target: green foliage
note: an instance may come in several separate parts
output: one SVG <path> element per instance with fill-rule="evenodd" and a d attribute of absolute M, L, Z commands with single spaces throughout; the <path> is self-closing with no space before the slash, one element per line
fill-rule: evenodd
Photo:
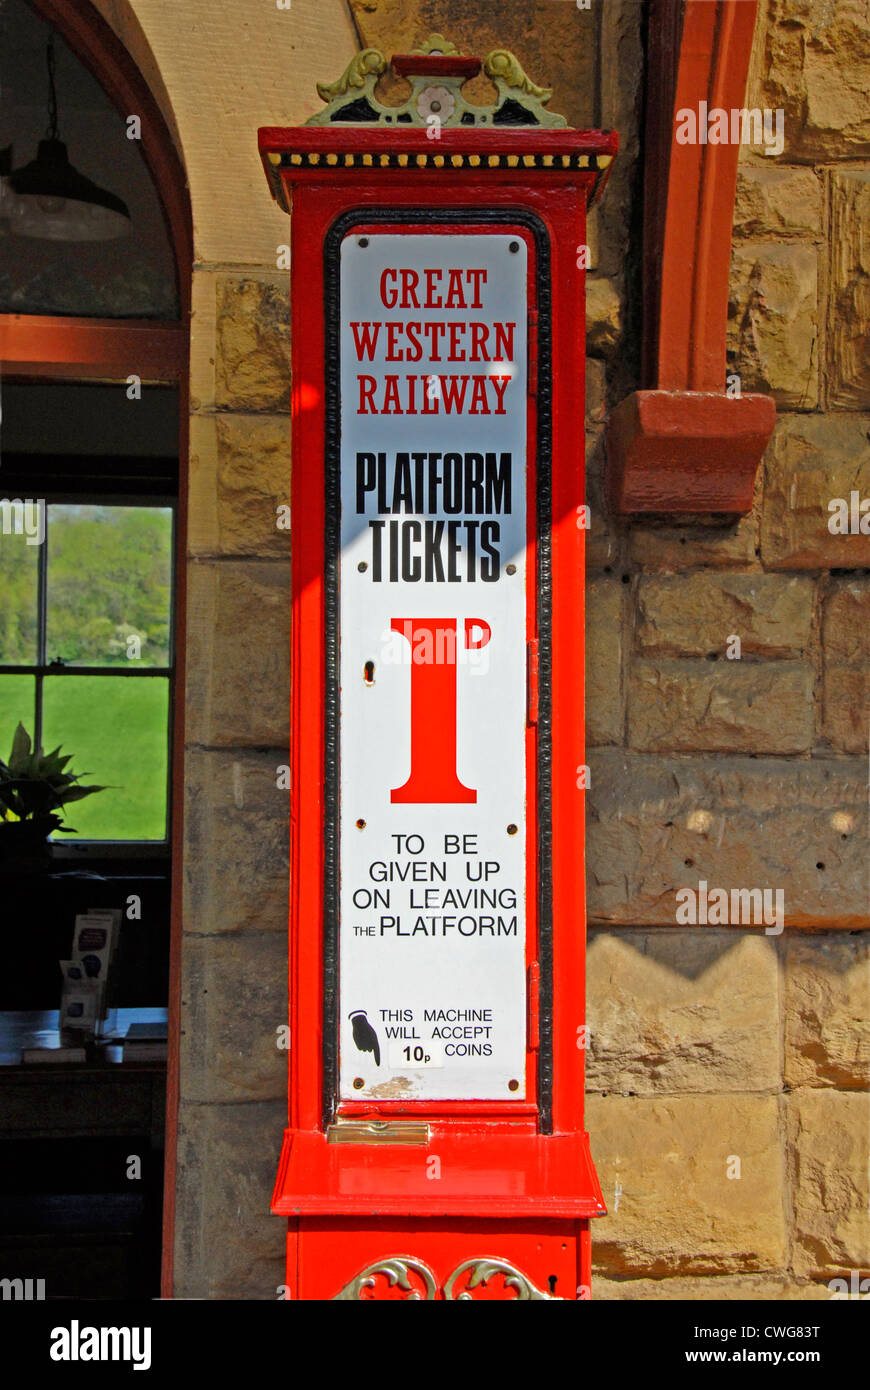
<path fill-rule="evenodd" d="M 82 665 L 125 666 L 128 662 L 128 637 L 140 638 L 140 665 L 152 667 L 169 665 L 171 586 L 171 514 L 167 508 L 48 504 L 48 535 L 46 660 Z M 32 665 L 37 659 L 38 546 L 28 544 L 24 535 L 0 535 L 0 663 L 7 665 Z"/>
<path fill-rule="evenodd" d="M 37 654 L 38 547 L 27 544 L 25 536 L 0 534 L 0 662 L 10 665 L 34 664 Z"/>
<path fill-rule="evenodd" d="M 79 507 L 50 507 L 48 529 L 49 561 L 48 565 L 47 660 L 60 659 L 69 665 L 127 665 L 127 639 L 132 635 L 141 638 L 141 665 L 166 666 L 169 662 L 169 617 L 171 593 L 171 534 L 169 513 L 158 508 Z"/>
<path fill-rule="evenodd" d="M 47 510 L 46 662 L 131 670 L 169 666 L 172 589 L 172 517 L 169 507 L 49 503 Z M 169 682 L 160 678 L 130 679 L 128 675 L 72 676 L 47 674 L 43 684 L 42 723 L 44 741 L 71 746 L 104 786 L 104 796 L 86 799 L 75 815 L 80 834 L 94 840 L 161 840 L 166 832 Z M 0 740 L 7 741 L 20 718 L 30 723 L 36 707 L 34 677 L 3 673 L 2 666 L 37 664 L 38 658 L 38 573 L 40 546 L 29 545 L 25 536 L 0 533 Z M 16 790 L 6 786 L 7 802 L 0 801 L 0 819 L 19 814 L 7 800 Z M 49 802 L 48 792 L 31 789 L 31 796 Z M 61 830 L 60 815 L 49 809 L 55 827 Z"/>
<path fill-rule="evenodd" d="M 8 763 L 0 762 L 0 820 L 46 820 L 52 829 L 71 831 L 71 827 L 63 826 L 59 813 L 66 804 L 80 800 L 106 789 L 99 785 L 81 786 L 80 781 L 82 775 L 64 771 L 74 755 L 61 756 L 60 745 L 47 755 L 41 748 L 33 750 L 31 738 L 20 721 L 14 736 Z"/>

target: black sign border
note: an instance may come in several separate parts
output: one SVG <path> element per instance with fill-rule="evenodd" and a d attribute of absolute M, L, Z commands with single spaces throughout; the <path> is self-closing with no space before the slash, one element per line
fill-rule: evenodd
<path fill-rule="evenodd" d="M 342 241 L 356 227 L 377 224 L 416 225 L 426 232 L 469 224 L 524 227 L 533 237 L 536 251 L 536 289 L 538 322 L 536 478 L 537 548 L 537 607 L 539 654 L 538 762 L 538 961 L 540 969 L 540 1017 L 537 1097 L 540 1132 L 552 1133 L 553 1046 L 552 1025 L 553 992 L 551 771 L 552 759 L 551 655 L 552 570 L 551 559 L 552 492 L 552 337 L 550 244 L 545 222 L 525 207 L 480 208 L 392 207 L 360 207 L 342 214 L 331 226 L 324 240 L 325 366 L 325 712 L 324 774 L 323 1109 L 324 1128 L 334 1120 L 339 1100 L 339 846 L 340 774 L 339 759 L 340 662 L 341 406 L 340 373 L 340 253 Z"/>

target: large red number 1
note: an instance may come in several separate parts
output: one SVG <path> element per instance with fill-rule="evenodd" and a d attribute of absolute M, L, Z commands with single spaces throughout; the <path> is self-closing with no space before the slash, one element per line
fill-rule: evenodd
<path fill-rule="evenodd" d="M 406 784 L 391 790 L 391 803 L 476 803 L 477 791 L 464 786 L 457 774 L 457 619 L 392 619 L 391 628 L 405 637 L 411 648 L 411 772 Z M 491 637 L 490 625 L 479 619 L 465 619 L 465 642 L 467 650 L 477 650 L 487 645 Z"/>

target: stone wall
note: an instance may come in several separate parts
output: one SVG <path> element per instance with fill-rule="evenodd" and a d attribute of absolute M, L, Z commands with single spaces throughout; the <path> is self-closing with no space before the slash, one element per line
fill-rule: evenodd
<path fill-rule="evenodd" d="M 742 149 L 734 220 L 728 366 L 743 388 L 773 395 L 780 410 L 751 515 L 732 526 L 616 524 L 600 512 L 589 546 L 587 649 L 589 966 L 588 1128 L 610 1215 L 593 1226 L 594 1296 L 612 1299 L 829 1298 L 828 1280 L 870 1267 L 867 1167 L 870 974 L 866 779 L 870 709 L 870 535 L 830 533 L 831 499 L 870 498 L 870 261 L 870 107 L 865 82 L 870 42 L 862 5 L 761 0 L 746 105 L 784 110 L 785 149 L 778 158 Z M 703 881 L 712 887 L 783 889 L 786 929 L 676 925 L 676 891 Z M 593 381 L 588 422 L 591 489 L 599 502 L 601 406 L 622 396 L 623 326 L 609 352 L 589 333 Z M 740 659 L 727 657 L 733 636 L 740 637 Z"/>
<path fill-rule="evenodd" d="M 176 1228 L 176 1296 L 273 1299 L 284 1278 L 282 1223 L 269 1216 L 269 1201 L 286 1113 L 286 1053 L 277 1047 L 278 1028 L 286 1018 L 288 887 L 288 802 L 276 771 L 287 763 L 289 708 L 290 535 L 277 526 L 278 509 L 289 502 L 290 464 L 288 275 L 262 269 L 196 267 L 194 278 L 194 322 L 201 329 L 192 383 L 190 439 L 187 691 L 181 1070 Z"/>
<path fill-rule="evenodd" d="M 730 527 L 617 525 L 603 508 L 601 436 L 607 409 L 632 389 L 639 352 L 638 148 L 642 74 L 641 5 L 617 0 L 583 9 L 554 0 L 293 0 L 292 8 L 244 0 L 223 11 L 205 0 L 98 0 L 145 70 L 161 75 L 161 102 L 188 169 L 195 227 L 192 339 L 182 1040 L 174 1291 L 181 1297 L 272 1299 L 283 1280 L 283 1228 L 267 1213 L 286 1109 L 286 1056 L 274 1043 L 286 1014 L 287 798 L 275 778 L 287 755 L 289 536 L 274 524 L 289 487 L 287 274 L 274 268 L 289 223 L 270 201 L 255 148 L 258 124 L 298 124 L 319 108 L 314 82 L 336 78 L 360 45 L 396 51 L 439 29 L 468 51 L 510 46 L 573 124 L 618 128 L 622 150 L 589 236 L 594 262 L 587 293 L 589 546 L 588 638 L 590 1025 L 588 1126 L 611 1215 L 594 1225 L 597 1297 L 828 1297 L 827 1279 L 870 1263 L 866 1236 L 867 940 L 866 785 L 870 537 L 828 532 L 828 498 L 870 494 L 867 234 L 870 133 L 859 1 L 761 0 L 750 102 L 786 109 L 786 150 L 778 160 L 746 152 L 735 211 L 731 371 L 775 396 L 782 411 L 751 516 Z M 705 878 L 712 886 L 784 888 L 788 926 L 783 933 L 676 925 L 675 891 Z M 725 658 L 730 635 L 742 640 L 740 661 Z"/>

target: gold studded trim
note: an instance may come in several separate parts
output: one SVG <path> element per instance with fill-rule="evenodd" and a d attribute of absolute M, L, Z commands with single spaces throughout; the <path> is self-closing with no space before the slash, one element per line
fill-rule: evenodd
<path fill-rule="evenodd" d="M 285 211 L 289 208 L 281 171 L 371 169 L 407 171 L 431 170 L 451 173 L 465 168 L 480 173 L 504 170 L 519 172 L 531 170 L 565 173 L 580 171 L 597 174 L 593 198 L 597 197 L 605 174 L 613 160 L 613 154 L 576 151 L 566 152 L 476 152 L 439 150 L 437 146 L 433 150 L 384 152 L 376 150 L 356 151 L 264 151 L 264 163 L 274 198 Z"/>
<path fill-rule="evenodd" d="M 452 153 L 448 155 L 433 152 L 417 153 L 377 153 L 378 166 L 386 168 L 467 168 L 516 169 L 520 167 L 530 169 L 558 169 L 604 171 L 612 161 L 613 155 L 575 152 L 566 154 L 522 153 Z M 317 152 L 268 153 L 267 159 L 276 168 L 312 168 L 320 166 L 371 167 L 373 163 L 373 152 L 352 152 L 330 153 Z"/>

